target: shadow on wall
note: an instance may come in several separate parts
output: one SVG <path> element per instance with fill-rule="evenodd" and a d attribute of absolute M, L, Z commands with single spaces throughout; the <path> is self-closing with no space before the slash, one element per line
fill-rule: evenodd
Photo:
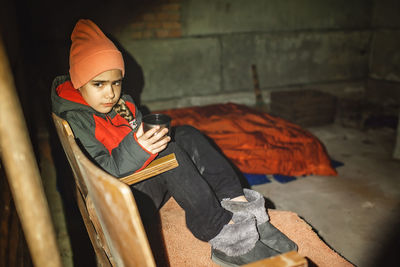
<path fill-rule="evenodd" d="M 125 65 L 125 74 L 122 85 L 123 93 L 130 95 L 134 99 L 135 103 L 140 110 L 144 115 L 150 113 L 149 109 L 145 106 L 141 104 L 141 94 L 142 94 L 145 82 L 144 79 L 143 71 L 141 67 L 137 62 L 133 56 L 121 45 L 119 41 L 110 34 L 106 34 L 114 43 L 116 46 L 122 53 Z"/>

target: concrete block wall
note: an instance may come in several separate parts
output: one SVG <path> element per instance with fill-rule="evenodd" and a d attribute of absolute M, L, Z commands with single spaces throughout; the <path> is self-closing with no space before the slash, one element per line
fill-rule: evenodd
<path fill-rule="evenodd" d="M 395 103 L 400 104 L 400 20 L 399 16 L 400 8 L 400 1 L 394 0 L 381 0 L 375 2 L 372 24 L 372 32 L 373 36 L 372 40 L 369 67 L 369 77 L 367 85 L 367 95 L 372 101 L 379 102 L 383 102 L 389 104 Z"/>
<path fill-rule="evenodd" d="M 400 111 L 399 114 L 399 118 L 397 130 L 397 134 L 395 146 L 393 153 L 393 158 L 400 160 Z"/>
<path fill-rule="evenodd" d="M 366 86 L 366 96 L 368 100 L 386 106 L 395 113 L 397 108 L 399 119 L 396 142 L 394 148 L 393 157 L 400 160 L 400 112 L 399 108 L 400 104 L 400 23 L 399 15 L 400 9 L 400 2 L 396 0 L 380 0 L 374 2 L 374 11 L 372 21 L 372 29 L 373 37 L 371 47 L 369 67 L 369 77 Z"/>
<path fill-rule="evenodd" d="M 254 0 L 250 1 L 232 0 L 165 0 L 153 2 L 151 7 L 112 33 L 142 68 L 144 80 L 144 86 L 141 101 L 152 110 L 232 101 L 252 105 L 255 101 L 251 68 L 252 63 L 256 65 L 262 91 L 266 102 L 269 102 L 269 93 L 275 90 L 308 89 L 321 89 L 335 94 L 364 93 L 366 78 L 385 72 L 384 66 L 380 67 L 378 60 L 371 60 L 370 52 L 373 36 L 377 47 L 380 39 L 384 39 L 385 31 L 376 33 L 372 29 L 372 17 L 377 24 L 380 18 L 372 0 L 324 0 Z M 393 16 L 393 24 L 399 21 Z M 375 70 L 374 74 L 370 74 L 370 68 Z M 377 50 L 375 56 L 380 57 Z"/>
<path fill-rule="evenodd" d="M 371 101 L 379 102 L 391 106 L 400 107 L 400 21 L 399 17 L 400 7 L 400 2 L 395 0 L 382 0 L 375 2 L 373 18 L 373 38 L 370 61 L 370 70 L 366 93 Z M 398 110 L 399 120 L 397 131 L 397 137 L 393 155 L 394 159 L 400 159 L 400 110 Z"/>

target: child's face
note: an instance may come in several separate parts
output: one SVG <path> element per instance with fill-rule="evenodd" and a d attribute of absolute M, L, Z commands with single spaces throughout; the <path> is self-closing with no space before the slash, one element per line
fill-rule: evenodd
<path fill-rule="evenodd" d="M 92 108 L 101 113 L 108 113 L 117 102 L 119 100 L 121 92 L 122 74 L 120 70 L 110 70 L 102 73 L 95 77 L 90 81 L 79 89 L 81 94 L 84 99 Z"/>

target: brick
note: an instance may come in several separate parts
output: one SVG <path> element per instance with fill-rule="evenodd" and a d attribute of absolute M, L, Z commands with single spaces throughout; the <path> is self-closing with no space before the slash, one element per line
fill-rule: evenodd
<path fill-rule="evenodd" d="M 157 38 L 164 38 L 169 37 L 169 32 L 168 30 L 160 29 L 156 31 L 156 34 Z"/>
<path fill-rule="evenodd" d="M 160 6 L 161 10 L 168 11 L 178 11 L 180 10 L 180 6 L 182 6 L 178 3 L 172 3 L 168 4 L 165 4 Z"/>
<path fill-rule="evenodd" d="M 155 29 L 160 28 L 162 27 L 162 23 L 161 22 L 153 21 L 155 22 L 150 22 L 146 23 L 146 28 L 149 29 Z"/>
<path fill-rule="evenodd" d="M 153 31 L 147 30 L 148 31 L 143 31 L 142 35 L 143 37 L 143 39 L 149 39 L 154 37 Z"/>
<path fill-rule="evenodd" d="M 173 30 L 169 30 L 168 37 L 173 38 L 177 38 L 182 36 L 182 32 L 181 29 L 171 29 Z"/>
<path fill-rule="evenodd" d="M 167 29 L 179 29 L 181 28 L 181 24 L 178 22 L 163 22 L 162 24 L 162 28 Z"/>
<path fill-rule="evenodd" d="M 171 13 L 159 12 L 161 13 L 157 13 L 156 16 L 157 20 L 168 21 L 179 21 L 180 19 L 180 14 L 178 13 Z"/>
<path fill-rule="evenodd" d="M 130 26 L 131 29 L 136 30 L 140 30 L 144 28 L 145 24 L 142 22 L 134 22 L 136 23 L 132 23 Z"/>
<path fill-rule="evenodd" d="M 143 14 L 142 17 L 143 21 L 152 21 L 156 20 L 156 18 L 155 14 L 151 13 L 145 13 L 147 14 Z"/>
<path fill-rule="evenodd" d="M 142 35 L 143 36 L 141 31 L 136 31 L 138 32 L 133 32 L 131 35 L 132 38 L 135 39 L 142 39 Z"/>
<path fill-rule="evenodd" d="M 169 13 L 161 12 L 157 13 L 156 16 L 157 20 L 165 21 L 169 20 Z"/>

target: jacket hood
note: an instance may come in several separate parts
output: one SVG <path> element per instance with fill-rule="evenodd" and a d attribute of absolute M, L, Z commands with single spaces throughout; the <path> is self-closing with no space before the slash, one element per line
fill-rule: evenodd
<path fill-rule="evenodd" d="M 94 113 L 99 113 L 89 106 L 76 89 L 73 88 L 69 75 L 62 75 L 64 76 L 59 76 L 55 78 L 52 84 L 51 93 L 51 99 L 52 111 L 57 115 L 63 117 L 63 113 L 74 110 L 75 111 L 84 111 Z M 60 97 L 61 91 L 64 97 Z"/>

